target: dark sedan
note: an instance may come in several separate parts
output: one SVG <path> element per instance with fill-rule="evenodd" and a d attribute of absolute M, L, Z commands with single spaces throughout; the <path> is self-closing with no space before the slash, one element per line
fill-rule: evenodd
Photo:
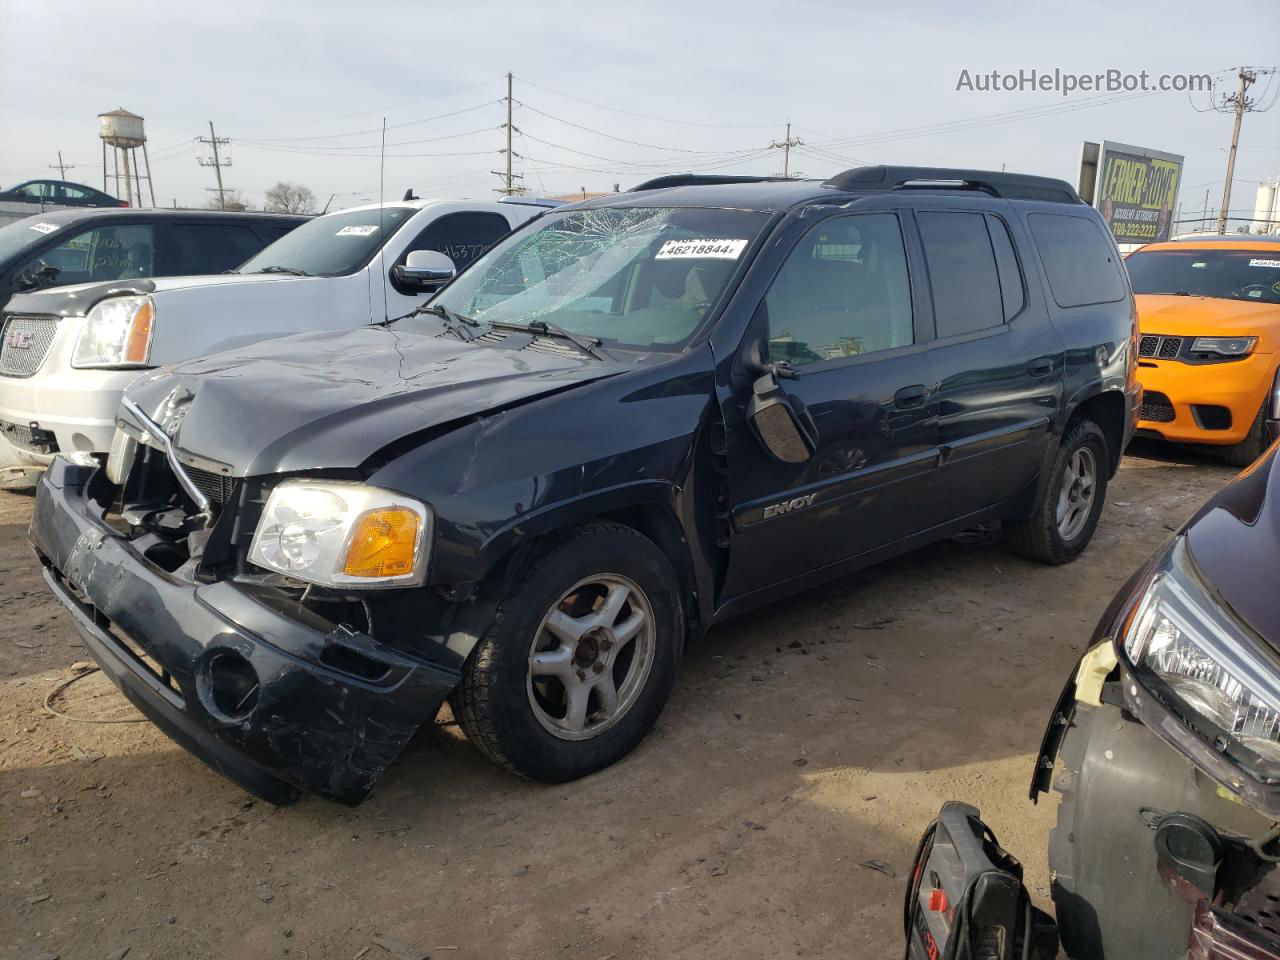
<path fill-rule="evenodd" d="M 38 203 L 43 205 L 85 207 L 127 207 L 125 202 L 87 185 L 59 180 L 31 180 L 16 185 L 0 192 L 0 201 Z"/>

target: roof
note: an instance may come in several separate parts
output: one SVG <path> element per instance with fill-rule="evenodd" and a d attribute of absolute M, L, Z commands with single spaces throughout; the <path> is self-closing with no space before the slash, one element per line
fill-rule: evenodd
<path fill-rule="evenodd" d="M 826 180 L 722 175 L 677 174 L 649 180 L 624 194 L 574 204 L 575 208 L 612 207 L 715 207 L 777 212 L 806 203 L 825 202 L 840 203 L 872 194 L 900 191 L 906 192 L 959 193 L 1028 201 L 1083 204 L 1073 187 L 1058 179 L 1010 173 L 953 168 L 933 168 L 898 166 L 873 166 L 848 169 Z"/>
<path fill-rule="evenodd" d="M 375 203 L 343 208 L 339 210 L 329 211 L 326 216 L 370 210 L 405 208 L 419 210 L 438 204 L 462 204 L 482 210 L 491 210 L 495 212 L 503 213 L 510 210 L 512 204 L 486 200 L 473 201 L 460 198 L 440 198 L 418 198 L 411 200 L 399 200 L 379 204 Z M 527 204 L 533 206 L 538 204 Z"/>
<path fill-rule="evenodd" d="M 56 207 L 39 211 L 24 219 L 38 219 L 47 223 L 66 224 L 89 218 L 110 218 L 143 215 L 149 218 L 189 217 L 193 216 L 227 218 L 279 219 L 291 221 L 309 219 L 302 215 L 249 211 L 223 211 L 191 209 L 101 207 Z"/>
<path fill-rule="evenodd" d="M 615 194 L 574 204 L 575 209 L 602 207 L 714 207 L 777 212 L 805 203 L 826 199 L 836 202 L 852 196 L 845 191 L 824 186 L 821 180 L 770 180 L 734 183 L 695 184 Z"/>
<path fill-rule="evenodd" d="M 1148 252 L 1165 250 L 1231 248 L 1242 250 L 1257 250 L 1276 252 L 1280 247 L 1280 235 L 1258 235 L 1239 234 L 1233 235 L 1195 236 L 1147 244 L 1132 252 Z"/>

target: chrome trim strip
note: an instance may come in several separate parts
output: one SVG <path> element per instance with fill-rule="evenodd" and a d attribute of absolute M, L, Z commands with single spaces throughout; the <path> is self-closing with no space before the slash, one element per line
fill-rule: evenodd
<path fill-rule="evenodd" d="M 206 497 L 195 485 L 186 472 L 178 457 L 172 440 L 165 431 L 139 408 L 135 403 L 126 397 L 122 399 L 122 407 L 139 420 L 141 426 L 155 439 L 161 443 L 171 468 L 186 492 L 201 510 L 199 516 L 204 517 L 206 527 L 212 519 L 210 503 Z"/>

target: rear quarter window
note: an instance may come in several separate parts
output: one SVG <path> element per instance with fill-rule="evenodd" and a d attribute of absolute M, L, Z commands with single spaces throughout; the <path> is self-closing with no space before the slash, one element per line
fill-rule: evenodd
<path fill-rule="evenodd" d="M 1112 244 L 1099 226 L 1091 219 L 1067 215 L 1034 213 L 1028 216 L 1028 224 L 1043 263 L 1054 301 L 1060 307 L 1066 308 L 1121 301 L 1125 295 L 1125 287 L 1117 257 Z"/>

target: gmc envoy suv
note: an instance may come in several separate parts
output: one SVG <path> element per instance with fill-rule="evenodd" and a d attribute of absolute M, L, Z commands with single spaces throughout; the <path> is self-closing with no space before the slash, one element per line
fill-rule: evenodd
<path fill-rule="evenodd" d="M 870 166 L 818 181 L 679 175 L 543 214 L 498 243 L 412 314 L 355 329 L 301 334 L 146 373 L 126 391 L 106 465 L 87 454 L 56 460 L 39 487 L 31 534 L 48 579 L 103 669 L 156 724 L 219 772 L 277 804 L 304 790 L 355 804 L 445 700 L 476 747 L 516 774 L 552 783 L 580 777 L 626 756 L 654 724 L 672 689 L 685 642 L 731 616 L 988 521 L 1002 521 L 1012 550 L 1050 564 L 1074 560 L 1089 542 L 1137 412 L 1134 301 L 1115 246 L 1098 215 L 1061 180 L 967 170 Z M 448 257 L 428 251 L 413 263 L 418 275 L 450 278 Z"/>

